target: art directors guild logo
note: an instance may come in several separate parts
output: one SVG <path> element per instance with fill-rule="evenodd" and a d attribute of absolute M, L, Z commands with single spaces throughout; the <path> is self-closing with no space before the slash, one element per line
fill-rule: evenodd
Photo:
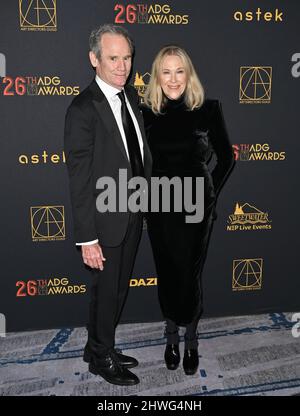
<path fill-rule="evenodd" d="M 262 143 L 250 144 L 245 143 L 243 144 L 234 144 L 232 145 L 234 153 L 235 160 L 242 161 L 282 161 L 286 159 L 286 151 L 270 151 L 270 145 L 267 143 L 260 144 Z"/>
<path fill-rule="evenodd" d="M 245 104 L 269 104 L 271 101 L 272 72 L 272 67 L 262 66 L 241 66 L 240 69 L 240 78 L 239 99 L 240 103 Z"/>
<path fill-rule="evenodd" d="M 232 289 L 234 291 L 243 291 L 260 290 L 262 287 L 262 281 L 263 259 L 261 258 L 256 258 L 252 259 L 239 259 L 233 260 L 233 266 Z"/>
<path fill-rule="evenodd" d="M 179 13 L 173 10 L 169 4 L 142 4 L 138 3 L 122 4 L 119 3 L 114 6 L 115 18 L 114 22 L 117 24 L 122 24 L 126 23 L 133 24 L 154 24 L 177 25 L 185 25 L 189 23 L 189 15 L 185 14 Z"/>
<path fill-rule="evenodd" d="M 30 208 L 31 222 L 31 227 L 32 239 L 34 242 L 49 241 L 54 241 L 65 240 L 66 235 L 65 230 L 65 223 L 64 206 L 34 206 Z"/>
<path fill-rule="evenodd" d="M 16 284 L 17 290 L 16 297 L 38 296 L 63 295 L 69 295 L 82 294 L 86 293 L 87 288 L 85 284 L 71 284 L 69 279 L 66 277 L 58 278 L 60 277 L 54 277 L 47 279 L 39 279 L 23 281 L 17 281 Z"/>
<path fill-rule="evenodd" d="M 227 231 L 246 231 L 267 230 L 271 230 L 271 222 L 268 217 L 268 213 L 261 211 L 252 205 L 246 203 L 242 204 L 236 203 L 234 213 L 230 215 L 228 220 Z"/>
<path fill-rule="evenodd" d="M 20 26 L 21 30 L 26 31 L 57 31 L 56 0 L 19 0 L 19 10 Z"/>

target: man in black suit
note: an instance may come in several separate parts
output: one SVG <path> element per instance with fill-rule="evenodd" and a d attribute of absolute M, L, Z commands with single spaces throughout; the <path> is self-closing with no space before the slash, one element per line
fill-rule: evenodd
<path fill-rule="evenodd" d="M 88 339 L 84 352 L 84 360 L 89 363 L 89 371 L 102 377 L 111 384 L 126 385 L 138 384 L 139 380 L 137 376 L 127 369 L 139 364 L 134 358 L 123 355 L 121 351 L 115 349 L 115 331 L 128 290 L 129 280 L 142 230 L 142 212 L 98 212 L 96 202 L 99 191 L 96 187 L 97 179 L 105 177 L 112 177 L 118 185 L 119 169 L 126 169 L 129 179 L 136 176 L 150 179 L 151 169 L 151 155 L 145 139 L 142 116 L 138 108 L 138 101 L 135 89 L 125 85 L 131 70 L 134 47 L 127 31 L 120 26 L 104 25 L 92 32 L 90 38 L 90 60 L 97 73 L 92 83 L 74 99 L 67 111 L 65 123 L 65 151 L 70 183 L 71 200 L 74 220 L 76 244 L 81 246 L 83 262 L 92 269 L 93 277 L 91 292 L 90 315 L 88 329 Z"/>

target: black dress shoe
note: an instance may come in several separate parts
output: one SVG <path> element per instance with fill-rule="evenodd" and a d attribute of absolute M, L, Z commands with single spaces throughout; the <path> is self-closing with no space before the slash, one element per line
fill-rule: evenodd
<path fill-rule="evenodd" d="M 138 366 L 138 362 L 135 358 L 122 354 L 122 350 L 118 349 L 115 349 L 116 356 L 119 363 L 123 366 L 127 368 L 132 368 Z M 92 355 L 90 351 L 90 349 L 87 344 L 84 349 L 83 360 L 88 363 L 91 361 L 91 357 Z"/>
<path fill-rule="evenodd" d="M 175 370 L 177 369 L 180 362 L 180 355 L 179 348 L 178 344 L 167 344 L 166 347 L 164 357 L 166 365 L 169 370 Z"/>
<path fill-rule="evenodd" d="M 101 376 L 108 382 L 112 384 L 127 386 L 139 384 L 139 380 L 137 376 L 131 372 L 125 367 L 119 364 L 114 350 L 110 351 L 110 352 L 103 356 L 95 358 L 94 356 L 91 357 L 91 361 L 89 365 L 89 370 L 92 374 Z"/>
<path fill-rule="evenodd" d="M 196 349 L 185 349 L 185 351 L 183 361 L 183 365 L 184 371 L 186 375 L 191 375 L 195 374 L 198 368 L 199 363 L 198 350 Z"/>
<path fill-rule="evenodd" d="M 121 365 L 127 368 L 133 368 L 139 365 L 138 361 L 134 358 L 123 354 L 121 349 L 115 349 L 116 355 L 118 360 Z"/>

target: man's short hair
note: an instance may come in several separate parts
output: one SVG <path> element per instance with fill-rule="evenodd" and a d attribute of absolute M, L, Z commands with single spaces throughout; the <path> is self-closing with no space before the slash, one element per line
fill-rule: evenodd
<path fill-rule="evenodd" d="M 101 39 L 103 35 L 107 33 L 122 36 L 127 40 L 132 56 L 134 52 L 134 45 L 132 39 L 131 39 L 127 30 L 121 26 L 119 26 L 111 24 L 103 24 L 105 25 L 101 25 L 98 29 L 96 29 L 91 32 L 89 40 L 90 50 L 91 51 L 95 54 L 98 59 L 100 59 L 101 55 Z"/>

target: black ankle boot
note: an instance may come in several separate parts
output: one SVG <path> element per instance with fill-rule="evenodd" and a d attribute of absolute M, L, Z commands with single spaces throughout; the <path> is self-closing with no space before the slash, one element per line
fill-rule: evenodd
<path fill-rule="evenodd" d="M 199 365 L 198 348 L 198 344 L 197 335 L 193 335 L 195 336 L 192 338 L 187 338 L 185 335 L 185 349 L 183 361 L 183 365 L 184 371 L 186 375 L 192 375 L 196 373 Z"/>
<path fill-rule="evenodd" d="M 185 349 L 183 361 L 183 365 L 184 371 L 186 375 L 192 375 L 196 373 L 199 365 L 198 349 Z"/>
<path fill-rule="evenodd" d="M 178 330 L 176 330 L 171 332 L 166 329 L 165 334 L 167 338 L 167 343 L 164 356 L 165 361 L 166 365 L 169 370 L 175 370 L 177 369 L 180 362 L 179 341 L 179 339 Z"/>
<path fill-rule="evenodd" d="M 177 369 L 180 362 L 180 355 L 179 348 L 178 344 L 167 344 L 166 347 L 164 357 L 166 365 L 169 370 L 175 370 Z"/>

